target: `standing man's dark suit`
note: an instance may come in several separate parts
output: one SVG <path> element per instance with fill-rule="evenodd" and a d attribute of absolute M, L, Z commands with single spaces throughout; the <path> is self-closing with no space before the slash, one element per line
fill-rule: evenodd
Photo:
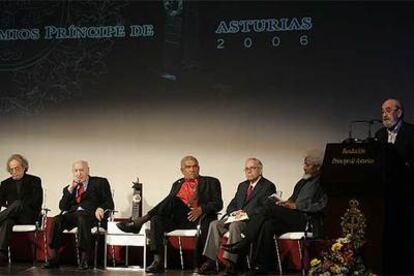
<path fill-rule="evenodd" d="M 227 208 L 226 214 L 231 216 L 233 212 L 240 210 L 244 211 L 250 217 L 261 212 L 264 203 L 268 197 L 276 192 L 276 187 L 272 182 L 261 176 L 250 196 L 247 196 L 247 192 L 251 182 L 247 180 L 239 184 L 235 196 L 231 201 Z M 230 244 L 235 243 L 241 240 L 241 235 L 246 225 L 246 221 L 235 221 L 225 225 L 226 216 L 221 220 L 213 221 L 210 225 L 209 231 L 203 254 L 211 260 L 215 261 L 217 257 L 217 253 L 220 247 L 220 241 L 222 236 L 229 230 L 229 237 L 227 242 Z M 237 255 L 224 252 L 224 258 L 234 263 L 237 263 Z"/>
<path fill-rule="evenodd" d="M 401 120 L 401 125 L 398 131 L 393 147 L 398 156 L 406 167 L 406 169 L 412 172 L 414 169 L 414 125 L 408 123 Z M 387 128 L 383 127 L 376 132 L 375 136 L 379 142 L 384 143 L 388 143 L 388 133 Z"/>
<path fill-rule="evenodd" d="M 384 127 L 380 129 L 376 132 L 375 136 L 380 143 L 388 143 L 391 149 L 395 154 L 388 155 L 388 162 L 391 163 L 389 168 L 391 173 L 390 182 L 387 187 L 391 196 L 386 196 L 386 211 L 384 237 L 384 255 L 382 272 L 388 274 L 414 274 L 414 264 L 412 260 L 414 256 L 414 199 L 413 195 L 414 189 L 414 125 L 408 123 L 404 121 L 404 109 L 401 103 L 396 99 L 387 99 L 382 106 L 382 117 Z M 396 255 L 392 252 L 400 252 Z M 388 237 L 394 237 L 392 240 Z"/>
<path fill-rule="evenodd" d="M 76 203 L 75 192 L 71 193 L 68 190 L 68 185 L 63 190 L 63 195 L 59 203 L 61 214 L 55 217 L 52 229 L 50 247 L 54 249 L 58 249 L 60 245 L 60 237 L 63 230 L 78 227 L 79 239 L 79 248 L 83 251 L 87 251 L 91 245 L 91 234 L 90 229 L 96 225 L 97 221 L 95 217 L 95 212 L 97 208 L 114 210 L 114 203 L 112 198 L 110 186 L 108 180 L 105 178 L 89 176 L 88 181 L 87 188 L 81 199 L 80 203 Z"/>
<path fill-rule="evenodd" d="M 41 180 L 39 177 L 27 174 L 25 174 L 20 180 L 16 180 L 11 177 L 1 182 L 0 191 L 0 204 L 7 208 L 0 213 L 0 250 L 7 253 L 7 249 L 9 244 L 10 236 L 12 232 L 13 225 L 18 224 L 34 224 L 38 218 L 40 213 L 43 200 L 43 192 L 41 184 Z"/>

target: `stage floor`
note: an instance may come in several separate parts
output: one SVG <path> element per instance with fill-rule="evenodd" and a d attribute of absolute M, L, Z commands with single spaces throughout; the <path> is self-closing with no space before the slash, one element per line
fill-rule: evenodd
<path fill-rule="evenodd" d="M 107 270 L 99 269 L 80 270 L 73 266 L 62 266 L 57 269 L 52 269 L 46 270 L 42 268 L 43 263 L 39 263 L 36 267 L 28 263 L 13 263 L 11 266 L 0 267 L 0 275 L 25 275 L 48 276 L 55 275 L 59 276 L 64 275 L 76 276 L 89 275 L 93 275 L 100 276 L 100 275 L 111 276 L 117 275 L 124 276 L 129 276 L 150 275 L 152 274 L 147 274 L 143 271 L 133 271 Z M 199 275 L 193 273 L 192 270 L 169 270 L 164 273 L 159 275 L 181 276 L 186 275 Z M 291 272 L 283 275 L 300 275 L 300 273 L 293 273 Z M 279 275 L 277 272 L 273 275 Z"/>

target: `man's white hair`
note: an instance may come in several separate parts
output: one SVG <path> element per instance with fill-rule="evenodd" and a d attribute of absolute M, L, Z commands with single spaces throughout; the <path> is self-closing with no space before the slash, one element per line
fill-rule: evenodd
<path fill-rule="evenodd" d="M 308 150 L 305 154 L 304 158 L 310 163 L 319 167 L 322 165 L 323 161 L 324 154 L 321 150 L 317 149 L 311 149 L 313 150 Z"/>

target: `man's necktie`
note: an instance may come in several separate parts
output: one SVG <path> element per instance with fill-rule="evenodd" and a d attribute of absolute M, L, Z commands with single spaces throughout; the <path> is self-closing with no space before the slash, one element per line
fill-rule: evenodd
<path fill-rule="evenodd" d="M 84 187 L 83 183 L 79 183 L 78 186 L 76 197 L 76 202 L 79 204 L 81 200 L 82 196 L 84 192 Z"/>
<path fill-rule="evenodd" d="M 251 196 L 253 191 L 253 187 L 254 186 L 250 185 L 249 186 L 246 193 L 246 200 L 250 199 Z"/>

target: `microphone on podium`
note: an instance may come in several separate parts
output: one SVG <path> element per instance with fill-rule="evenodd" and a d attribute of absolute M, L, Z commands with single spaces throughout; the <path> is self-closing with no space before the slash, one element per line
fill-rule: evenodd
<path fill-rule="evenodd" d="M 348 129 L 348 138 L 347 138 L 342 142 L 345 143 L 357 143 L 374 141 L 376 139 L 372 137 L 372 133 L 371 128 L 373 124 L 378 123 L 382 123 L 382 120 L 376 119 L 369 119 L 367 120 L 353 120 L 349 122 Z M 358 123 L 362 123 L 367 125 L 368 127 L 368 136 L 366 139 L 362 139 L 354 138 L 353 135 L 353 125 Z"/>

